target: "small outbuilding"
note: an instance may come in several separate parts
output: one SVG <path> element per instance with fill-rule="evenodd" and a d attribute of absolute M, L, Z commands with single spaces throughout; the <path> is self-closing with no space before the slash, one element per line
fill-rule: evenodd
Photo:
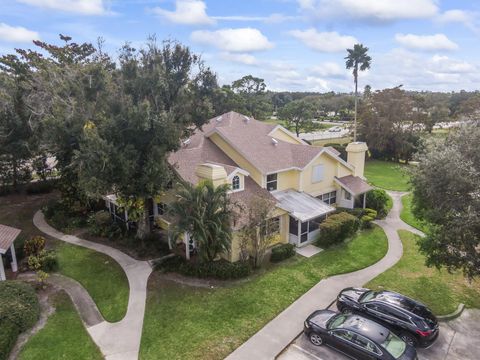
<path fill-rule="evenodd" d="M 18 267 L 17 262 L 14 245 L 14 242 L 22 230 L 8 226 L 0 224 L 0 281 L 6 280 L 3 258 L 7 258 L 6 257 L 7 252 L 10 252 L 11 258 L 11 267 L 13 272 L 18 272 Z"/>

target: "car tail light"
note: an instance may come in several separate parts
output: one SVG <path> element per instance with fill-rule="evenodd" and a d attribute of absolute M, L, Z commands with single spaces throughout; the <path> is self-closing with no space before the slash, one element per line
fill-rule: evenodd
<path fill-rule="evenodd" d="M 432 334 L 432 330 L 423 331 L 419 330 L 416 330 L 416 333 L 423 337 L 426 337 Z"/>

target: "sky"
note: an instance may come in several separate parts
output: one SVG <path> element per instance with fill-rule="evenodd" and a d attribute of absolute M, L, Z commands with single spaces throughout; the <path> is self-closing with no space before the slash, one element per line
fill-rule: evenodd
<path fill-rule="evenodd" d="M 350 92 L 353 88 L 352 72 L 345 69 L 346 49 L 359 42 L 368 47 L 372 62 L 370 69 L 360 74 L 359 88 L 369 84 L 375 90 L 401 85 L 409 90 L 449 91 L 477 90 L 480 79 L 480 0 L 218 0 L 0 0 L 0 54 L 12 53 L 15 48 L 30 48 L 34 39 L 60 44 L 58 34 L 70 35 L 77 42 L 96 42 L 99 36 L 104 39 L 106 50 L 115 57 L 119 48 L 126 42 L 137 48 L 144 46 L 147 36 L 155 34 L 158 40 L 173 39 L 191 47 L 217 73 L 220 84 L 227 84 L 248 74 L 264 79 L 268 89 L 278 91 Z"/>

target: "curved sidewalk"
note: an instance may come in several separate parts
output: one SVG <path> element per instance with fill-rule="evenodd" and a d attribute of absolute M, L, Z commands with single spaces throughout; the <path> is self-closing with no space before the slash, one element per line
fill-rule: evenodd
<path fill-rule="evenodd" d="M 138 261 L 118 250 L 105 245 L 92 242 L 70 235 L 63 234 L 47 224 L 41 211 L 38 211 L 33 218 L 34 225 L 47 235 L 68 243 L 88 248 L 105 254 L 117 261 L 127 275 L 130 289 L 127 312 L 125 316 L 121 321 L 114 323 L 103 321 L 92 326 L 86 323 L 87 330 L 107 360 L 133 360 L 138 358 L 144 318 L 148 277 L 153 270 L 147 261 Z M 75 304 L 77 299 L 72 298 Z"/>
<path fill-rule="evenodd" d="M 378 262 L 364 269 L 354 272 L 330 277 L 322 280 L 303 295 L 226 358 L 228 360 L 244 360 L 248 359 L 263 360 L 272 360 L 302 331 L 304 319 L 315 310 L 328 307 L 342 289 L 351 286 L 361 286 L 393 266 L 402 257 L 403 249 L 397 230 L 404 229 L 419 233 L 416 229 L 410 227 L 398 218 L 402 209 L 401 197 L 407 193 L 389 192 L 393 200 L 393 207 L 385 219 L 376 222 L 385 232 L 388 239 L 388 250 L 386 255 Z"/>

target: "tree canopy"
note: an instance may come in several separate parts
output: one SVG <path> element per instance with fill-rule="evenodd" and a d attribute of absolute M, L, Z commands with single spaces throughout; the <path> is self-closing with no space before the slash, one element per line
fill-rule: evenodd
<path fill-rule="evenodd" d="M 427 256 L 427 265 L 443 266 L 450 270 L 460 269 L 469 277 L 479 276 L 480 272 L 480 181 L 480 154 L 478 150 L 478 144 L 480 140 L 480 123 L 476 122 L 450 134 L 447 139 L 432 141 L 419 155 L 419 166 L 414 168 L 412 176 L 414 214 L 432 224 L 431 230 L 426 237 L 420 240 L 420 249 Z"/>

